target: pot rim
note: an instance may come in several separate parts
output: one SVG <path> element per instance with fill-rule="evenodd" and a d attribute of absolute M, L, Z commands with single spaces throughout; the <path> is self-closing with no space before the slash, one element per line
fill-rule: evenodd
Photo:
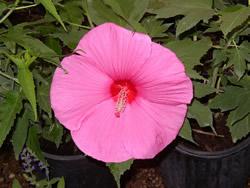
<path fill-rule="evenodd" d="M 65 161 L 70 161 L 79 160 L 86 159 L 86 156 L 88 156 L 84 154 L 72 155 L 60 155 L 52 154 L 45 152 L 43 152 L 43 153 L 45 157 L 46 158 L 54 160 Z"/>
<path fill-rule="evenodd" d="M 238 143 L 234 146 L 230 148 L 220 151 L 211 152 L 207 151 L 201 151 L 193 149 L 190 148 L 182 144 L 178 144 L 176 147 L 176 150 L 179 152 L 187 155 L 196 157 L 201 158 L 207 158 L 212 159 L 226 157 L 234 154 L 239 152 L 239 151 L 243 150 L 250 145 L 250 135 L 248 135 L 247 138 L 246 138 Z"/>

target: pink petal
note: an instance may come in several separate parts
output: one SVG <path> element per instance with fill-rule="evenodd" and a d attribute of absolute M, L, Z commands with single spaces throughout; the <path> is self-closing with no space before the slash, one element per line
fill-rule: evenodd
<path fill-rule="evenodd" d="M 54 74 L 53 81 L 52 81 L 50 94 L 52 107 L 55 113 L 56 118 L 67 128 L 71 130 L 79 129 L 80 125 L 80 120 L 86 116 L 88 111 L 93 107 L 108 98 L 110 98 L 110 86 L 113 81 L 107 76 L 91 65 L 91 63 L 87 62 L 85 58 L 77 55 L 73 55 L 68 57 L 64 58 L 61 64 L 65 71 L 61 68 L 57 68 Z M 64 72 L 67 71 L 67 73 Z"/>
<path fill-rule="evenodd" d="M 115 80 L 124 79 L 128 79 L 141 68 L 149 56 L 150 56 L 152 40 L 147 35 L 133 32 L 112 23 L 105 23 L 94 28 L 86 34 L 80 41 L 75 51 L 80 54 L 89 58 L 92 59 L 93 64 L 108 75 Z"/>
<path fill-rule="evenodd" d="M 133 78 L 134 83 L 135 82 L 138 89 L 138 94 L 148 100 L 156 103 L 167 104 L 175 104 L 190 103 L 193 96 L 193 92 L 192 83 L 190 79 L 186 76 L 183 64 L 181 62 L 172 51 L 159 45 L 155 43 L 152 46 L 152 52 L 150 57 L 145 65 L 141 69 Z"/>
<path fill-rule="evenodd" d="M 143 99 L 138 97 L 135 102 L 128 106 L 126 110 L 126 114 L 128 114 L 125 120 L 124 126 L 125 126 L 123 138 L 124 140 L 126 150 L 135 158 L 140 159 L 152 158 L 156 155 L 163 149 L 171 142 L 175 139 L 184 120 L 187 108 L 186 105 L 178 105 L 176 106 L 151 103 Z"/>
<path fill-rule="evenodd" d="M 72 138 L 77 146 L 81 150 L 86 154 L 98 160 L 106 162 L 120 162 L 125 161 L 132 158 L 130 154 L 126 151 L 122 141 L 124 129 L 126 128 L 124 124 L 124 120 L 125 116 L 121 116 L 121 118 L 117 118 L 114 114 L 114 105 L 115 107 L 114 101 L 111 99 L 103 102 L 95 107 L 95 108 L 91 114 L 81 122 L 81 126 L 79 130 L 71 131 Z"/>

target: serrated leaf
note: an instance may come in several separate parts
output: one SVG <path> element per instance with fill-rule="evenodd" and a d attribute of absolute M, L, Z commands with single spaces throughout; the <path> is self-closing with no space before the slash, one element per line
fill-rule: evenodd
<path fill-rule="evenodd" d="M 12 137 L 12 143 L 15 156 L 16 160 L 18 160 L 19 155 L 22 151 L 24 145 L 27 137 L 29 124 L 29 120 L 33 118 L 30 117 L 30 111 L 26 108 L 22 116 L 17 119 L 16 127 Z"/>
<path fill-rule="evenodd" d="M 178 36 L 184 32 L 192 28 L 196 25 L 202 20 L 205 22 L 209 22 L 207 21 L 215 14 L 213 9 L 204 9 L 202 10 L 190 10 L 190 12 L 187 12 L 186 16 L 178 22 L 176 30 L 176 36 Z"/>
<path fill-rule="evenodd" d="M 210 48 L 211 48 L 212 44 L 210 40 L 211 39 L 205 38 L 204 39 L 197 41 L 187 40 L 189 39 L 181 40 L 176 40 L 168 43 L 166 46 L 167 47 L 174 51 L 177 55 L 183 62 L 185 66 L 187 72 L 190 77 L 200 79 L 205 79 L 202 77 L 194 70 L 193 69 L 195 65 L 199 65 L 201 57 L 203 57 Z"/>
<path fill-rule="evenodd" d="M 22 188 L 22 187 L 18 180 L 16 178 L 13 180 L 12 187 L 13 188 Z"/>
<path fill-rule="evenodd" d="M 195 97 L 200 98 L 204 97 L 205 96 L 215 92 L 216 90 L 216 89 L 212 87 L 208 84 L 197 82 L 193 81 L 193 82 Z"/>
<path fill-rule="evenodd" d="M 23 65 L 18 65 L 18 76 L 17 74 L 18 80 L 22 88 L 22 90 L 26 97 L 30 103 L 32 107 L 34 114 L 35 120 L 37 120 L 37 106 L 36 101 L 35 86 L 33 76 L 31 72 L 27 66 L 23 63 Z"/>
<path fill-rule="evenodd" d="M 198 122 L 199 126 L 203 127 L 208 126 L 213 126 L 213 122 L 212 113 L 208 107 L 208 106 L 202 104 L 196 100 L 194 100 L 188 110 L 188 117 L 194 119 Z"/>
<path fill-rule="evenodd" d="M 238 103 L 235 99 L 239 98 L 240 94 L 244 91 L 242 88 L 238 87 L 228 86 L 227 88 L 226 86 L 224 93 L 222 93 L 218 95 L 213 99 L 210 101 L 209 106 L 210 108 L 215 109 L 221 109 L 221 111 L 226 111 L 231 110 L 237 107 Z"/>
<path fill-rule="evenodd" d="M 186 118 L 182 127 L 179 133 L 179 137 L 180 136 L 185 139 L 191 142 L 195 143 L 195 141 L 193 139 L 192 134 L 192 130 L 189 122 L 187 118 Z"/>
<path fill-rule="evenodd" d="M 113 22 L 119 24 L 117 25 L 126 26 L 127 24 L 127 22 L 116 14 L 114 12 L 110 7 L 105 4 L 104 3 L 102 0 L 87 0 L 87 6 L 89 14 L 92 19 L 94 23 L 98 25 L 107 22 Z"/>
<path fill-rule="evenodd" d="M 61 19 L 61 18 L 58 13 L 52 1 L 50 0 L 38 0 L 50 14 L 52 14 L 63 27 L 66 32 L 67 30 L 62 20 Z"/>
<path fill-rule="evenodd" d="M 117 14 L 129 21 L 133 20 L 131 21 L 139 22 L 142 17 L 145 13 L 148 5 L 149 4 L 149 0 L 142 0 L 144 1 L 138 0 L 104 0 L 104 4 L 105 3 L 111 7 Z"/>
<path fill-rule="evenodd" d="M 32 153 L 35 154 L 38 159 L 46 164 L 47 164 L 47 163 L 44 157 L 40 148 L 40 146 L 38 138 L 38 134 L 37 127 L 35 126 L 33 126 L 29 128 L 27 142 L 26 140 L 26 145 L 29 150 L 31 150 Z"/>
<path fill-rule="evenodd" d="M 233 139 L 233 142 L 237 142 L 239 140 L 245 137 L 249 134 L 250 130 L 250 115 L 247 116 L 243 119 L 239 121 L 233 125 L 229 125 L 230 132 Z"/>
<path fill-rule="evenodd" d="M 221 19 L 222 23 L 220 27 L 224 35 L 226 36 L 234 29 L 242 24 L 249 18 L 250 14 L 250 7 L 240 6 L 242 5 L 235 5 L 237 6 L 229 7 L 220 12 L 221 16 Z"/>
<path fill-rule="evenodd" d="M 169 28 L 170 24 L 164 24 L 164 22 L 163 20 L 159 20 L 157 19 L 153 16 L 149 16 L 145 18 L 144 18 L 142 22 L 142 26 L 143 26 L 148 34 L 149 35 L 152 37 L 164 37 L 168 35 L 164 32 Z"/>
<path fill-rule="evenodd" d="M 20 93 L 13 91 L 11 92 L 6 93 L 5 98 L 1 101 L 0 102 L 0 147 L 1 147 L 6 137 L 9 133 L 13 125 L 16 118 L 16 115 L 20 112 L 22 108 L 22 104 L 21 100 Z"/>
<path fill-rule="evenodd" d="M 129 170 L 132 164 L 133 164 L 133 160 L 129 160 L 121 163 L 108 163 L 107 166 L 108 166 L 116 181 L 118 186 L 118 188 L 120 188 L 120 179 L 121 175 L 123 175 L 126 170 L 127 172 L 128 168 Z"/>
<path fill-rule="evenodd" d="M 8 41 L 11 41 L 16 43 L 24 48 L 29 51 L 31 55 L 35 55 L 34 56 L 43 58 L 45 61 L 49 62 L 58 63 L 59 61 L 58 55 L 51 49 L 42 42 L 41 41 L 26 34 L 26 31 L 21 27 L 16 26 L 9 29 L 9 32 L 2 36 Z"/>
<path fill-rule="evenodd" d="M 204 1 L 196 0 L 183 1 L 181 0 L 169 0 L 164 2 L 165 6 L 153 12 L 156 13 L 158 18 L 167 18 L 174 17 L 178 15 L 184 15 L 184 17 L 177 25 L 176 34 L 177 36 L 193 27 L 202 20 L 205 22 L 209 22 L 208 21 L 215 13 L 215 12 L 212 8 L 212 0 L 202 0 Z"/>

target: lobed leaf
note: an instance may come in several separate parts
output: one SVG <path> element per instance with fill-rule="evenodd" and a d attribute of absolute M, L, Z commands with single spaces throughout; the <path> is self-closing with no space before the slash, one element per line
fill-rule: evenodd
<path fill-rule="evenodd" d="M 166 46 L 167 47 L 174 51 L 177 55 L 183 62 L 185 66 L 187 72 L 190 77 L 200 79 L 205 79 L 201 76 L 193 69 L 195 65 L 199 65 L 201 57 L 203 57 L 212 46 L 212 42 L 208 38 L 204 38 L 198 41 L 193 41 L 188 39 L 182 40 L 177 40 L 167 43 Z"/>
<path fill-rule="evenodd" d="M 238 6 L 229 7 L 220 12 L 222 22 L 220 27 L 224 35 L 226 36 L 231 32 L 237 27 L 241 25 L 249 18 L 250 14 L 250 7 L 246 7 L 241 5 L 236 5 Z"/>

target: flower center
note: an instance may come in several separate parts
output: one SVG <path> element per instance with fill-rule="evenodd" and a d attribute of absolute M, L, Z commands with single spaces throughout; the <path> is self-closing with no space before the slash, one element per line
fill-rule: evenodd
<path fill-rule="evenodd" d="M 111 86 L 110 91 L 113 98 L 116 103 L 115 110 L 115 115 L 116 117 L 120 117 L 120 114 L 125 110 L 127 103 L 130 103 L 135 99 L 137 91 L 133 84 L 130 81 L 126 80 L 117 80 L 119 81 L 115 81 Z"/>

